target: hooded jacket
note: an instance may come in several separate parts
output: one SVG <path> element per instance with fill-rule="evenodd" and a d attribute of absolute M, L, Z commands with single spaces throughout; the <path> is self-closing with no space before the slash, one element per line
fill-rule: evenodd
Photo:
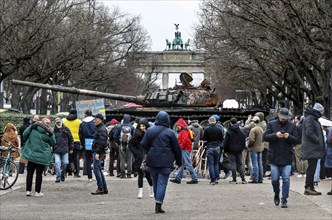
<path fill-rule="evenodd" d="M 305 117 L 303 121 L 302 128 L 302 139 L 301 143 L 302 145 L 302 149 L 301 153 L 302 159 L 320 159 L 323 157 L 324 153 L 324 138 L 322 128 L 320 123 L 317 119 L 321 116 L 319 112 L 311 108 L 306 108 L 304 112 Z"/>
<path fill-rule="evenodd" d="M 125 125 L 129 126 L 131 129 L 131 136 L 133 136 L 134 132 L 135 129 L 133 125 L 130 124 L 130 115 L 126 114 L 125 114 L 123 118 L 123 123 L 119 126 L 116 127 L 116 131 L 114 133 L 114 139 L 118 145 L 121 145 L 120 138 L 122 127 Z"/>
<path fill-rule="evenodd" d="M 63 124 L 67 127 L 68 127 L 71 132 L 72 136 L 73 136 L 74 142 L 80 142 L 79 135 L 79 129 L 82 122 L 81 120 L 77 118 L 77 114 L 70 113 L 63 121 Z"/>
<path fill-rule="evenodd" d="M 238 124 L 235 124 L 230 126 L 226 133 L 224 143 L 224 151 L 234 155 L 241 153 L 245 147 L 245 145 L 246 135 L 244 131 L 242 131 Z"/>
<path fill-rule="evenodd" d="M 193 120 L 191 124 L 190 123 L 189 128 L 193 131 L 195 135 L 194 139 L 193 146 L 194 149 L 198 149 L 199 147 L 199 142 L 203 137 L 203 129 L 201 125 L 199 124 L 197 120 Z"/>
<path fill-rule="evenodd" d="M 49 165 L 52 160 L 51 146 L 55 146 L 55 136 L 53 133 L 53 129 L 47 125 L 42 122 L 38 121 L 25 129 L 23 135 L 26 140 L 25 146 L 23 149 L 21 157 L 27 160 L 38 164 L 45 165 Z"/>
<path fill-rule="evenodd" d="M 148 129 L 150 127 L 147 119 L 145 118 L 141 118 L 143 119 L 140 119 L 136 128 L 134 134 L 133 138 L 130 140 L 129 145 L 129 149 L 134 156 L 135 159 L 133 163 L 133 167 L 137 172 L 140 168 L 140 166 L 143 160 L 144 154 L 143 149 L 141 145 L 141 142 L 145 134 L 146 133 L 140 130 L 140 125 L 143 124 L 147 127 L 145 128 Z"/>
<path fill-rule="evenodd" d="M 93 139 L 95 133 L 96 127 L 94 123 L 94 117 L 90 116 L 86 116 L 88 117 L 85 117 L 80 125 L 79 130 L 79 138 L 82 146 L 85 148 L 85 139 Z"/>
<path fill-rule="evenodd" d="M 19 140 L 17 132 L 17 129 L 14 124 L 8 122 L 4 129 L 4 133 L 1 139 L 1 145 L 8 147 L 9 147 L 8 144 L 4 141 L 8 141 L 14 146 L 18 149 L 19 147 Z M 15 159 L 19 157 L 20 155 L 18 151 L 11 153 L 11 157 Z M 4 152 L 3 155 L 3 156 L 7 156 L 8 152 Z"/>
<path fill-rule="evenodd" d="M 182 163 L 181 152 L 179 144 L 174 131 L 169 128 L 170 124 L 169 114 L 163 111 L 161 111 L 156 115 L 155 125 L 149 128 L 143 138 L 141 142 L 142 146 L 144 150 L 145 154 L 147 154 L 147 166 L 151 167 L 162 168 L 172 168 L 175 159 L 177 165 L 181 167 Z"/>
<path fill-rule="evenodd" d="M 180 145 L 180 149 L 183 150 L 192 151 L 192 141 L 191 141 L 189 132 L 187 123 L 183 120 L 185 119 L 180 118 L 177 122 L 177 125 L 181 127 L 181 129 L 178 135 L 178 141 Z"/>

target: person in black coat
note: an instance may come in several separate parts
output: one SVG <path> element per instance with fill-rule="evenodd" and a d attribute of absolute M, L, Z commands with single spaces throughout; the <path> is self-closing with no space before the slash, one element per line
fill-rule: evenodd
<path fill-rule="evenodd" d="M 229 154 L 228 155 L 231 165 L 232 174 L 233 180 L 229 182 L 232 183 L 237 183 L 236 176 L 236 171 L 238 170 L 240 174 L 240 176 L 242 180 L 242 184 L 246 184 L 247 182 L 245 179 L 242 162 L 242 152 L 245 147 L 246 136 L 245 132 L 241 129 L 238 123 L 236 118 L 231 118 L 230 122 L 230 126 L 226 133 L 224 143 L 224 151 Z"/>
<path fill-rule="evenodd" d="M 302 129 L 302 150 L 301 155 L 303 159 L 308 161 L 308 167 L 306 172 L 305 189 L 304 194 L 309 195 L 321 195 L 321 192 L 317 192 L 314 187 L 314 176 L 317 165 L 318 159 L 323 158 L 324 154 L 324 149 L 325 145 L 324 142 L 324 138 L 322 128 L 320 123 L 318 120 L 324 112 L 324 108 L 320 103 L 316 103 L 313 108 L 307 107 L 304 112 L 305 118 L 303 122 Z"/>
<path fill-rule="evenodd" d="M 150 197 L 151 199 L 154 195 L 153 191 L 151 175 L 148 171 L 143 171 L 140 167 L 143 160 L 144 154 L 144 152 L 140 142 L 141 142 L 145 134 L 146 130 L 150 127 L 147 119 L 143 118 L 141 119 L 140 119 L 134 132 L 134 137 L 130 140 L 129 145 L 129 149 L 135 158 L 133 164 L 133 170 L 138 172 L 138 199 L 141 199 L 143 196 L 143 182 L 144 172 L 145 172 L 145 176 L 151 189 L 150 190 Z"/>
<path fill-rule="evenodd" d="M 103 157 L 105 154 L 105 147 L 107 146 L 108 140 L 108 133 L 106 128 L 103 122 L 103 115 L 99 114 L 96 114 L 94 120 L 94 124 L 95 122 L 96 129 L 93 142 L 92 144 L 93 160 L 93 169 L 97 183 L 98 188 L 95 192 L 91 192 L 92 195 L 97 195 L 108 194 L 108 191 L 106 181 L 104 175 L 102 171 L 101 165 Z"/>
<path fill-rule="evenodd" d="M 73 137 L 68 127 L 64 126 L 62 122 L 62 119 L 58 117 L 58 118 L 55 119 L 55 125 L 54 130 L 55 138 L 56 142 L 53 149 L 55 163 L 56 173 L 56 178 L 55 182 L 57 183 L 65 180 L 65 173 L 67 166 L 69 163 L 68 155 L 69 157 L 69 151 L 73 151 L 73 144 L 74 142 Z"/>
<path fill-rule="evenodd" d="M 265 141 L 269 142 L 268 157 L 270 162 L 271 170 L 271 181 L 275 195 L 274 196 L 274 202 L 277 207 L 280 202 L 280 175 L 282 178 L 282 189 L 281 208 L 288 208 L 287 201 L 289 195 L 290 183 L 290 177 L 292 164 L 294 156 L 293 148 L 295 144 L 299 143 L 299 141 L 295 124 L 289 120 L 289 112 L 287 108 L 281 108 L 279 111 L 277 120 L 270 121 L 265 132 L 263 136 L 264 140 Z"/>
<path fill-rule="evenodd" d="M 24 133 L 25 129 L 31 125 L 30 121 L 30 117 L 29 116 L 25 116 L 23 119 L 23 124 L 19 129 L 19 133 L 21 145 L 21 152 L 23 149 L 26 141 L 23 136 L 23 131 Z M 26 163 L 23 163 L 20 159 L 19 166 L 19 174 L 24 174 L 25 164 Z"/>

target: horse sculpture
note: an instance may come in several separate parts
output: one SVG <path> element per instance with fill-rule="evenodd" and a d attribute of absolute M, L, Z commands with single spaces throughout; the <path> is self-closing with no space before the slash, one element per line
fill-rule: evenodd
<path fill-rule="evenodd" d="M 168 41 L 168 39 L 166 39 L 166 46 L 169 51 L 171 48 L 171 43 L 172 42 Z"/>
<path fill-rule="evenodd" d="M 188 50 L 189 49 L 190 39 L 188 39 L 186 43 L 185 41 L 185 50 Z"/>

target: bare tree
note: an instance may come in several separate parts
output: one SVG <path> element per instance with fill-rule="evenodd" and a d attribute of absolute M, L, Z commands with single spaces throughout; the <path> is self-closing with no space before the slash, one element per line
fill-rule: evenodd
<path fill-rule="evenodd" d="M 306 0 L 302 1 L 286 0 L 275 1 L 255 0 L 224 0 L 220 1 L 210 0 L 205 2 L 201 5 L 200 22 L 196 29 L 197 45 L 207 51 L 207 59 L 215 73 L 221 76 L 220 79 L 230 79 L 241 87 L 253 90 L 258 90 L 262 95 L 261 100 L 265 103 L 270 102 L 270 97 L 286 99 L 293 102 L 295 107 L 295 112 L 301 112 L 303 105 L 303 94 L 305 94 L 313 101 L 320 99 L 324 106 L 329 106 L 329 92 L 331 88 L 326 79 L 330 77 L 328 73 L 331 69 L 331 65 L 325 65 L 331 56 L 331 41 L 332 37 L 331 26 L 332 21 L 330 9 L 325 1 L 312 1 Z"/>

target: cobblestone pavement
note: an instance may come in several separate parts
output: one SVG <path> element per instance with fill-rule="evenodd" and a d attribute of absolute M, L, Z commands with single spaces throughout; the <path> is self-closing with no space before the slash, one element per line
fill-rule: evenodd
<path fill-rule="evenodd" d="M 65 182 L 55 183 L 55 176 L 47 175 L 44 179 L 42 189 L 46 197 L 25 197 L 25 175 L 21 175 L 13 188 L 5 191 L 0 191 L 0 219 L 49 219 L 165 219 L 291 219 L 332 219 L 332 197 L 325 194 L 331 190 L 332 180 L 322 180 L 317 189 L 324 194 L 320 196 L 304 196 L 304 178 L 291 177 L 291 190 L 288 202 L 289 208 L 283 209 L 274 205 L 272 187 L 270 181 L 266 178 L 263 184 L 230 184 L 229 179 L 220 181 L 218 185 L 209 185 L 208 179 L 199 179 L 199 184 L 193 185 L 184 184 L 189 179 L 183 179 L 182 184 L 169 183 L 163 207 L 165 214 L 154 214 L 154 200 L 149 197 L 149 187 L 144 179 L 144 199 L 137 199 L 137 178 L 127 179 L 121 179 L 114 177 L 106 177 L 109 189 L 109 195 L 93 196 L 89 193 L 96 190 L 96 181 L 88 182 L 87 177 L 75 178 L 69 176 Z"/>

